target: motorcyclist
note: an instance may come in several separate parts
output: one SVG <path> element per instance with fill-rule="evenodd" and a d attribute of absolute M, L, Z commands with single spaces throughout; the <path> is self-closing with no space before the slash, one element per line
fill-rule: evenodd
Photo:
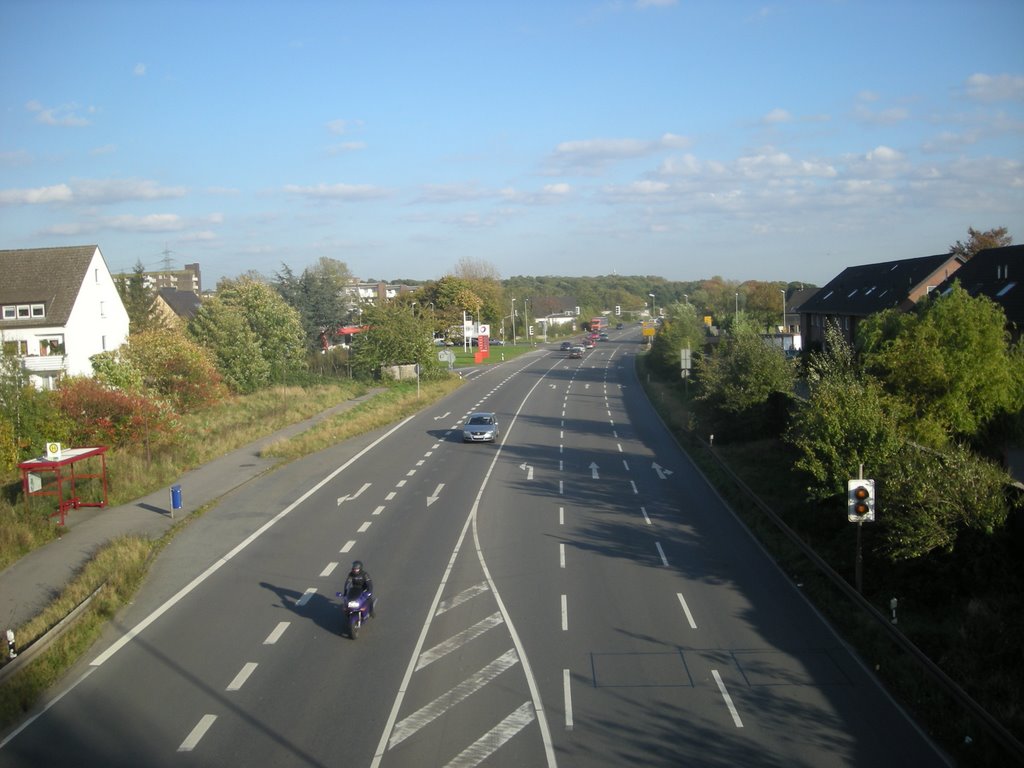
<path fill-rule="evenodd" d="M 361 594 L 364 590 L 369 592 L 371 596 L 369 603 L 369 614 L 371 618 L 374 616 L 376 599 L 373 595 L 373 583 L 370 575 L 363 565 L 362 561 L 357 560 L 352 563 L 351 569 L 347 576 L 344 587 L 343 593 L 348 600 Z"/>

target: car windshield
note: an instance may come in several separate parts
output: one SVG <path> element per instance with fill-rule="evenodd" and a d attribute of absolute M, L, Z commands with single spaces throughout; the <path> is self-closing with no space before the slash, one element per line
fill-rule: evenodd
<path fill-rule="evenodd" d="M 492 418 L 485 416 L 472 416 L 469 423 L 473 425 L 488 425 L 492 423 Z"/>

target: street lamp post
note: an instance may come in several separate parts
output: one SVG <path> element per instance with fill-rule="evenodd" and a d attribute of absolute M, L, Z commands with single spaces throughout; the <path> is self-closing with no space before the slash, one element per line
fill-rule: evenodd
<path fill-rule="evenodd" d="M 656 307 L 655 294 L 649 292 L 648 296 L 652 299 L 652 318 L 656 317 Z"/>
<path fill-rule="evenodd" d="M 511 302 L 511 325 L 512 339 L 512 343 L 514 346 L 516 342 L 515 325 L 515 305 L 516 299 L 512 297 Z"/>
<path fill-rule="evenodd" d="M 783 321 L 782 326 L 782 331 L 784 335 L 787 330 L 786 305 L 786 292 L 784 289 L 780 289 L 780 293 L 782 294 L 782 299 L 783 313 L 782 317 Z"/>
<path fill-rule="evenodd" d="M 531 342 L 529 331 L 530 327 L 529 322 L 528 305 L 529 299 L 525 297 L 523 301 L 524 307 L 524 331 L 525 341 L 528 346 Z"/>
<path fill-rule="evenodd" d="M 735 294 L 735 315 L 736 321 L 738 324 L 738 297 L 739 295 L 737 291 Z"/>

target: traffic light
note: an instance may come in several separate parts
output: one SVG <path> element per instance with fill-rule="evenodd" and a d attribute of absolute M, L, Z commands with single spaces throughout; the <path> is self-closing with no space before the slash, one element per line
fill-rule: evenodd
<path fill-rule="evenodd" d="M 617 316 L 621 316 L 621 305 L 616 305 L 615 308 L 615 315 Z"/>
<path fill-rule="evenodd" d="M 848 484 L 848 521 L 853 522 L 873 522 L 875 517 L 875 481 L 871 479 L 849 479 Z"/>

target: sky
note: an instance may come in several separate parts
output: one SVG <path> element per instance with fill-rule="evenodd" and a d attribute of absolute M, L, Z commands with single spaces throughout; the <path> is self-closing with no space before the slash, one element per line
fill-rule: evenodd
<path fill-rule="evenodd" d="M 1024 242 L 1024 6 L 1023 0 L 787 0 L 765 3 L 730 0 L 549 0 L 261 2 L 257 0 L 0 0 L 0 249 L 97 244 L 114 272 L 200 263 L 204 288 L 253 270 L 271 278 L 286 265 L 297 274 L 323 257 L 340 260 L 361 280 L 432 280 L 455 272 L 460 262 L 483 262 L 504 278 L 522 275 L 648 275 L 683 281 L 706 279 L 803 281 L 821 286 L 847 266 L 944 253 L 973 228 L 1007 227 L 1016 242 Z"/>

